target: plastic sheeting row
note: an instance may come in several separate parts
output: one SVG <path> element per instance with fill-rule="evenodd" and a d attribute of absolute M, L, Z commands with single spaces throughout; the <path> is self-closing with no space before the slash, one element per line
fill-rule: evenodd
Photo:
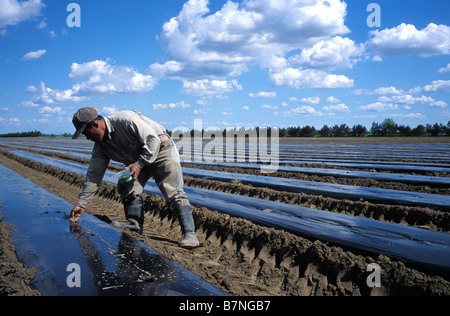
<path fill-rule="evenodd" d="M 181 266 L 178 262 L 168 259 L 129 235 L 118 231 L 90 214 L 84 214 L 79 223 L 69 223 L 67 212 L 72 206 L 66 201 L 45 190 L 0 164 L 0 174 L 4 180 L 0 182 L 0 192 L 1 216 L 5 224 L 15 225 L 15 230 L 11 233 L 19 260 L 27 266 L 36 268 L 36 274 L 31 285 L 45 296 L 115 296 L 119 295 L 152 296 L 220 296 L 225 294 L 190 271 Z"/>
<path fill-rule="evenodd" d="M 388 154 L 385 158 L 379 156 L 375 157 L 371 157 L 364 153 L 357 155 L 343 155 L 340 153 L 321 152 L 316 149 L 317 154 L 310 154 L 306 155 L 303 151 L 300 156 L 294 154 L 281 151 L 278 156 L 279 160 L 279 164 L 290 164 L 294 165 L 305 164 L 323 164 L 329 166 L 333 166 L 360 169 L 367 168 L 372 169 L 410 172 L 408 171 L 435 172 L 450 172 L 450 164 L 441 162 L 446 162 L 450 160 L 445 157 L 445 153 L 439 153 L 434 157 L 414 157 L 410 159 L 420 159 L 422 162 L 404 162 L 382 161 L 386 159 L 392 160 L 393 156 Z M 45 149 L 59 151 L 64 153 L 75 150 L 87 152 L 91 152 L 92 146 L 90 143 L 85 146 L 79 146 L 72 145 L 68 147 L 63 144 L 56 146 L 55 144 L 49 145 L 41 144 L 34 142 L 11 142 L 3 142 L 18 147 L 24 146 L 28 147 L 31 146 L 36 149 L 45 151 Z M 193 162 L 196 160 L 191 157 L 200 157 L 206 162 L 213 162 L 218 157 L 210 154 L 200 152 L 195 156 L 194 152 L 182 153 L 181 158 L 188 162 Z M 236 153 L 233 157 L 235 162 L 245 161 L 251 153 L 247 152 L 243 154 Z M 408 158 L 408 156 L 403 157 L 396 154 L 396 158 Z M 433 159 L 438 159 L 440 162 L 433 162 Z M 223 162 L 230 157 L 223 157 Z M 255 153 L 252 157 L 257 157 Z M 371 159 L 376 159 L 376 161 L 370 160 Z"/>
<path fill-rule="evenodd" d="M 450 177 L 443 177 L 401 174 L 346 170 L 319 168 L 313 168 L 289 166 L 274 166 L 273 170 L 285 172 L 303 173 L 313 175 L 352 178 L 360 178 L 373 179 L 379 181 L 393 181 L 416 184 L 439 186 L 450 186 Z M 214 166 L 262 170 L 260 169 L 264 166 L 259 164 L 237 163 L 203 162 L 188 162 L 182 161 L 182 163 L 201 166 Z M 215 173 L 205 170 L 196 172 L 195 169 L 183 168 L 190 176 L 197 177 L 214 177 L 221 173 L 215 172 Z M 61 150 L 47 149 L 42 149 L 40 151 L 61 153 L 67 155 L 79 158 L 91 159 L 89 154 L 85 154 Z M 447 169 L 433 167 L 433 169 L 437 169 L 443 172 Z M 266 170 L 271 170 L 270 166 L 265 166 Z M 409 166 L 408 168 L 416 168 L 418 167 Z"/>
<path fill-rule="evenodd" d="M 450 234 L 438 232 L 341 214 L 252 198 L 248 197 L 200 189 L 185 187 L 186 192 L 192 204 L 198 207 L 203 206 L 236 217 L 246 218 L 258 224 L 281 229 L 312 239 L 317 239 L 335 244 L 369 252 L 383 254 L 399 260 L 450 273 Z M 87 171 L 87 167 L 31 154 L 14 151 L 13 153 L 45 164 L 49 164 L 62 169 L 83 174 Z M 150 180 L 144 189 L 147 193 L 161 195 L 155 183 Z M 111 183 L 116 182 L 114 174 L 108 171 L 105 175 L 104 180 Z"/>

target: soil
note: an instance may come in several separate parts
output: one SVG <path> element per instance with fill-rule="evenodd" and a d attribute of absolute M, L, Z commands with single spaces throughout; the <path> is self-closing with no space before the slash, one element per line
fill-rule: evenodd
<path fill-rule="evenodd" d="M 409 295 L 450 295 L 450 277 L 408 265 L 385 256 L 364 254 L 316 240 L 310 240 L 284 231 L 257 225 L 247 220 L 232 217 L 202 208 L 193 208 L 193 213 L 202 247 L 189 251 L 179 248 L 178 243 L 181 238 L 181 231 L 176 216 L 169 211 L 161 197 L 144 194 L 146 215 L 143 235 L 130 233 L 163 255 L 178 262 L 207 281 L 231 295 L 255 296 L 286 296 L 291 295 L 300 296 Z M 446 232 L 450 232 L 449 213 L 427 208 L 380 204 L 358 201 L 341 200 L 309 195 L 284 192 L 234 183 L 226 183 L 185 177 L 185 185 L 250 196 L 364 217 Z M 22 158 L 0 150 L 0 163 L 75 205 L 84 182 L 84 176 Z M 123 207 L 119 201 L 116 186 L 104 182 L 86 211 L 108 223 L 114 220 L 125 221 Z M 379 264 L 381 271 L 381 287 L 368 287 L 367 282 L 370 273 L 366 269 L 370 263 Z M 57 153 L 58 158 L 88 164 L 88 160 L 78 159 Z M 2 253 L 12 242 L 2 236 Z M 18 279 L 26 284 L 31 279 L 24 276 Z M 382 187 L 386 183 L 378 182 L 371 185 Z M 39 154 L 53 156 L 57 155 L 41 152 Z M 7 294 L 17 293 L 12 290 Z M 0 276 L 4 269 L 2 265 Z"/>
<path fill-rule="evenodd" d="M 0 296 L 41 296 L 38 291 L 32 289 L 29 284 L 33 279 L 36 273 L 35 268 L 27 268 L 18 260 L 12 240 L 12 239 L 9 235 L 10 230 L 14 229 L 12 226 L 3 224 L 1 217 L 0 220 Z"/>

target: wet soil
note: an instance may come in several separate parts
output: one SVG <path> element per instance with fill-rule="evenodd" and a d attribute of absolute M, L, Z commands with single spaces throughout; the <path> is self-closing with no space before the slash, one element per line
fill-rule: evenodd
<path fill-rule="evenodd" d="M 132 234 L 166 257 L 176 260 L 190 270 L 231 295 L 305 295 L 450 295 L 450 277 L 393 260 L 385 256 L 364 254 L 316 240 L 311 240 L 282 231 L 253 224 L 249 221 L 214 212 L 204 208 L 194 208 L 193 213 L 202 247 L 189 251 L 178 248 L 181 232 L 177 219 L 167 208 L 163 199 L 157 196 L 144 195 L 146 214 L 143 235 Z M 381 220 L 446 232 L 450 231 L 448 214 L 427 208 L 409 207 L 369 203 L 365 201 L 347 201 L 252 187 L 236 183 L 223 183 L 215 181 L 185 178 L 186 185 L 194 186 L 245 195 Z M 84 180 L 84 176 L 22 158 L 0 150 L 0 163 L 75 205 Z M 87 211 L 106 222 L 125 220 L 122 206 L 119 201 L 116 186 L 103 182 Z M 377 263 L 381 269 L 381 287 L 368 287 L 367 282 L 370 273 L 366 270 L 370 263 Z"/>

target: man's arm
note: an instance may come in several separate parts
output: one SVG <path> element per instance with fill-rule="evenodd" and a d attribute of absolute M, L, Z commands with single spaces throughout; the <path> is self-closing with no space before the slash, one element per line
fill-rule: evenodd
<path fill-rule="evenodd" d="M 102 150 L 95 144 L 94 149 L 92 153 L 91 161 L 86 175 L 86 179 L 81 192 L 79 195 L 79 199 L 78 202 L 71 212 L 71 221 L 73 222 L 77 221 L 84 212 L 87 206 L 97 190 L 99 185 L 101 182 L 108 166 L 110 160 Z"/>

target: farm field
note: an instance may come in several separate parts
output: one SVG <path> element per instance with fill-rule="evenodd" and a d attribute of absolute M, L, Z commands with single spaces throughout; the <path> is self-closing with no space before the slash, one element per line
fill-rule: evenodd
<path fill-rule="evenodd" d="M 450 295 L 450 145 L 447 138 L 424 139 L 388 139 L 288 140 L 279 143 L 279 163 L 275 172 L 261 174 L 261 161 L 249 161 L 250 152 L 235 152 L 236 162 L 213 161 L 204 153 L 205 162 L 193 158 L 194 154 L 183 149 L 181 155 L 186 191 L 194 208 L 193 212 L 202 246 L 190 252 L 176 247 L 181 235 L 176 217 L 169 212 L 155 184 L 150 181 L 145 192 L 146 216 L 143 235 L 128 233 L 162 255 L 175 261 L 227 294 L 248 296 L 257 295 L 294 296 L 342 295 Z M 11 139 L 0 139 L 0 164 L 71 204 L 76 203 L 88 165 L 92 143 L 83 140 L 51 139 Z M 87 212 L 106 223 L 124 220 L 123 208 L 116 192 L 114 174 L 123 167 L 112 162 L 103 183 Z M 373 266 L 379 267 L 381 286 L 373 286 L 369 281 Z M 8 212 L 0 204 L 0 214 Z M 68 215 L 70 208 L 63 211 Z"/>

